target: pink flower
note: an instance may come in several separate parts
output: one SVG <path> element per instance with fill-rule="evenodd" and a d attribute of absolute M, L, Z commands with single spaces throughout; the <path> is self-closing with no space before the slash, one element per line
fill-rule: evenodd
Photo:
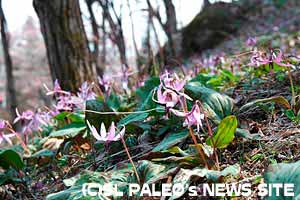
<path fill-rule="evenodd" d="M 257 38 L 255 37 L 249 37 L 246 42 L 246 45 L 250 47 L 253 46 L 255 46 L 257 42 Z"/>
<path fill-rule="evenodd" d="M 167 108 L 171 108 L 175 106 L 179 101 L 180 99 L 179 95 L 175 92 L 169 89 L 165 89 L 163 93 L 162 90 L 162 84 L 158 86 L 157 93 L 157 103 L 165 105 Z"/>
<path fill-rule="evenodd" d="M 186 82 L 185 80 L 181 80 L 175 72 L 171 77 L 170 77 L 168 72 L 164 72 L 166 73 L 160 76 L 161 83 L 163 83 L 166 88 L 169 88 L 178 92 L 182 90 L 183 89 Z"/>
<path fill-rule="evenodd" d="M 43 112 L 39 112 L 35 114 L 32 120 L 28 123 L 27 128 L 28 129 L 30 129 L 30 131 L 38 131 L 42 125 L 46 126 L 50 121 L 50 118 L 49 113 Z"/>
<path fill-rule="evenodd" d="M 5 141 L 11 145 L 13 145 L 13 144 L 10 138 L 15 136 L 15 134 L 14 133 L 6 134 L 5 135 L 4 131 L 7 127 L 7 122 L 1 119 L 0 120 L 0 144 L 4 141 Z"/>
<path fill-rule="evenodd" d="M 117 141 L 121 139 L 121 137 L 123 137 L 125 133 L 125 126 L 120 130 L 119 134 L 116 135 L 116 128 L 114 122 L 112 122 L 108 132 L 106 130 L 104 123 L 101 123 L 100 134 L 98 132 L 95 127 L 90 124 L 88 120 L 87 123 L 87 124 L 90 129 L 93 136 L 99 141 L 106 142 Z"/>
<path fill-rule="evenodd" d="M 276 52 L 273 50 L 270 51 L 272 52 L 268 55 L 264 52 L 260 52 L 258 51 L 254 52 L 253 56 L 251 57 L 251 61 L 249 65 L 253 65 L 257 66 L 264 65 L 268 64 L 275 63 L 280 66 L 285 67 L 290 67 L 293 65 L 283 63 L 283 57 L 282 59 L 283 53 L 282 54 L 281 50 L 276 50 L 278 51 L 276 55 Z"/>
<path fill-rule="evenodd" d="M 28 110 L 24 112 L 21 114 L 19 112 L 17 108 L 16 107 L 16 112 L 17 116 L 14 120 L 13 123 L 17 123 L 19 121 L 28 120 L 28 121 L 33 119 L 34 115 L 34 114 L 35 113 L 30 110 Z"/>
<path fill-rule="evenodd" d="M 77 94 L 78 97 L 85 101 L 89 100 L 93 100 L 96 99 L 96 95 L 92 90 L 92 85 L 90 85 L 86 82 L 84 82 L 79 89 L 79 92 Z"/>
<path fill-rule="evenodd" d="M 200 125 L 202 128 L 202 121 L 204 118 L 204 113 L 203 115 L 200 111 L 200 108 L 198 104 L 196 102 L 192 108 L 192 110 L 191 111 L 187 113 L 179 111 L 174 109 L 170 109 L 170 111 L 174 113 L 177 116 L 186 118 L 183 124 L 185 126 L 191 127 L 191 126 L 195 125 L 197 126 L 197 130 L 199 133 Z"/>
<path fill-rule="evenodd" d="M 47 91 L 46 95 L 50 95 L 63 94 L 69 95 L 70 93 L 66 91 L 62 90 L 57 79 L 56 79 L 54 83 L 54 87 L 53 90 L 50 90 L 44 83 L 44 86 Z"/>
<path fill-rule="evenodd" d="M 58 101 L 56 105 L 53 106 L 55 107 L 57 111 L 72 111 L 75 104 L 74 100 L 70 94 L 68 95 L 62 95 L 58 97 Z"/>
<path fill-rule="evenodd" d="M 100 87 L 104 89 L 104 93 L 105 92 L 107 96 L 109 96 L 111 91 L 111 85 L 112 85 L 111 81 L 107 80 L 109 79 L 105 77 L 102 78 L 98 76 L 98 80 Z"/>

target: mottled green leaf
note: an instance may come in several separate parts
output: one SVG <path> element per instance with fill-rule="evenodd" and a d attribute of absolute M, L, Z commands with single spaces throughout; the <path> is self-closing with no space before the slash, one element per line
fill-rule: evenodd
<path fill-rule="evenodd" d="M 197 99 L 201 101 L 207 112 L 209 118 L 213 120 L 214 122 L 218 123 L 225 117 L 232 114 L 233 109 L 234 105 L 233 99 L 232 99 L 226 95 L 220 93 L 216 91 L 203 86 L 200 82 L 189 82 L 185 87 L 186 93 L 195 100 Z"/>
<path fill-rule="evenodd" d="M 238 124 L 237 119 L 235 116 L 232 115 L 225 118 L 224 118 L 218 126 L 217 131 L 213 136 L 212 138 L 208 138 L 206 142 L 209 145 L 218 148 L 225 148 L 231 143 L 234 138 L 234 135 Z"/>
<path fill-rule="evenodd" d="M 83 123 L 73 123 L 66 125 L 66 126 L 59 130 L 55 131 L 50 134 L 50 137 L 74 137 L 80 133 L 84 130 L 86 129 L 86 125 Z"/>
<path fill-rule="evenodd" d="M 269 184 L 274 183 L 280 183 L 285 184 L 289 183 L 290 184 L 294 184 L 294 190 L 295 196 L 293 197 L 287 197 L 283 195 L 283 191 L 281 187 L 280 191 L 280 195 L 279 197 L 274 195 L 275 191 L 272 192 L 273 196 L 266 198 L 269 200 L 294 200 L 300 199 L 300 162 L 295 162 L 297 163 L 291 163 L 287 164 L 287 163 L 274 164 L 270 166 L 264 175 L 265 182 Z"/>
<path fill-rule="evenodd" d="M 182 131 L 184 132 L 175 133 L 171 133 L 162 140 L 153 150 L 154 151 L 160 151 L 165 150 L 181 142 L 187 138 L 189 134 L 189 132 L 187 131 Z"/>

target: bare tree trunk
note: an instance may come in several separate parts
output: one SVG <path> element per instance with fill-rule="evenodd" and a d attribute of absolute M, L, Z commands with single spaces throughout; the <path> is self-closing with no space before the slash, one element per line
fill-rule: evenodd
<path fill-rule="evenodd" d="M 67 90 L 75 91 L 84 80 L 88 80 L 93 81 L 95 78 L 96 70 L 94 65 L 92 65 L 92 61 L 87 39 L 82 21 L 80 8 L 78 0 L 34 0 L 33 3 L 35 9 L 40 20 L 41 29 L 47 49 L 48 61 L 49 61 L 51 74 L 53 79 L 58 79 L 63 88 Z"/>
<path fill-rule="evenodd" d="M 164 25 L 164 29 L 166 33 L 168 38 L 168 42 L 171 53 L 171 55 L 177 57 L 176 52 L 176 48 L 175 35 L 177 31 L 177 23 L 175 7 L 172 2 L 172 0 L 164 0 L 165 9 L 166 9 L 167 20 Z"/>
<path fill-rule="evenodd" d="M 107 36 L 106 27 L 106 23 L 105 23 L 106 21 L 104 12 L 103 11 L 102 18 L 102 46 L 101 59 L 101 63 L 104 67 L 105 69 L 106 63 L 106 42 Z"/>
<path fill-rule="evenodd" d="M 113 2 L 109 2 L 108 0 L 98 0 L 101 6 L 105 16 L 105 18 L 108 22 L 110 26 L 111 32 L 112 37 L 111 38 L 112 42 L 117 46 L 120 56 L 120 59 L 123 66 L 127 69 L 129 68 L 126 55 L 126 48 L 125 43 L 122 26 L 122 22 L 120 16 L 117 15 L 115 9 L 114 11 L 114 7 Z M 111 12 L 113 12 L 114 16 L 115 17 L 117 21 L 115 22 L 113 19 Z M 110 11 L 110 7 L 111 9 L 113 11 Z"/>
<path fill-rule="evenodd" d="M 2 7 L 2 0 L 0 0 L 0 11 L 1 31 L 1 37 L 3 49 L 4 57 L 6 72 L 6 80 L 7 80 L 6 84 L 7 100 L 7 104 L 9 108 L 11 117 L 13 120 L 16 116 L 15 110 L 17 106 L 17 102 L 13 73 L 13 67 L 11 57 L 9 51 L 9 40 L 7 36 L 7 26 L 5 16 Z"/>
<path fill-rule="evenodd" d="M 151 17 L 149 12 L 148 17 L 147 30 L 146 41 L 147 55 L 148 59 L 147 64 L 147 69 L 146 71 L 150 74 L 151 65 L 155 65 L 155 59 L 153 57 L 153 53 L 151 43 Z"/>
<path fill-rule="evenodd" d="M 139 73 L 143 73 L 141 71 L 142 60 L 141 62 L 141 57 L 138 50 L 135 34 L 134 21 L 133 23 L 132 11 L 131 9 L 129 0 L 127 0 L 127 3 L 129 11 L 129 15 L 131 23 L 131 27 L 132 33 L 133 43 L 136 56 L 137 69 L 139 70 Z"/>
<path fill-rule="evenodd" d="M 98 25 L 93 11 L 92 6 L 95 1 L 96 0 L 86 0 L 87 7 L 90 15 L 91 24 L 93 33 L 93 51 L 92 53 L 94 62 L 96 66 L 96 69 L 98 76 L 103 77 L 104 67 L 105 66 L 101 67 L 99 55 L 99 42 L 100 38 L 98 29 Z"/>
<path fill-rule="evenodd" d="M 177 32 L 177 25 L 176 12 L 174 4 L 173 5 L 172 0 L 163 0 L 166 11 L 167 18 L 165 23 L 162 20 L 162 18 L 157 8 L 156 11 L 149 0 L 147 0 L 147 3 L 149 8 L 149 12 L 150 12 L 155 16 L 165 33 L 168 39 L 167 44 L 168 49 L 170 53 L 170 57 L 173 58 L 178 58 L 178 56 L 176 52 L 176 48 L 180 45 L 176 45 L 175 35 Z"/>

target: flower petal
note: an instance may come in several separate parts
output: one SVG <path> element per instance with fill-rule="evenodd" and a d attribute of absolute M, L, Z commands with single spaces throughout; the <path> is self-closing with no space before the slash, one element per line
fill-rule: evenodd
<path fill-rule="evenodd" d="M 101 141 L 103 141 L 103 139 L 99 134 L 94 126 L 90 125 L 89 121 L 87 119 L 87 124 L 89 127 L 93 136 L 98 140 Z"/>
<path fill-rule="evenodd" d="M 100 129 L 100 134 L 102 138 L 106 138 L 107 136 L 107 132 L 104 124 L 102 121 Z"/>
<path fill-rule="evenodd" d="M 108 132 L 107 139 L 109 141 L 113 141 L 113 140 L 115 137 L 115 132 L 116 130 L 114 122 L 112 122 Z"/>
<path fill-rule="evenodd" d="M 124 138 L 125 130 L 125 126 L 123 126 L 123 127 L 120 131 L 118 135 L 116 135 L 113 139 L 113 141 L 117 141 L 121 139 L 123 136 Z"/>

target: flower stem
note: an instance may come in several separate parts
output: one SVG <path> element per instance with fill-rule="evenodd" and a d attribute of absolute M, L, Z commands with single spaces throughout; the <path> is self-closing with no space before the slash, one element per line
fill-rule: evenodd
<path fill-rule="evenodd" d="M 213 144 L 213 148 L 216 164 L 216 166 L 219 171 L 220 167 L 218 156 L 217 149 L 216 149 L 214 140 L 211 138 L 213 138 L 213 134 L 210 124 L 208 120 L 208 118 L 205 112 L 205 110 L 201 102 L 199 100 L 198 103 L 199 103 L 203 113 L 204 114 L 204 118 L 207 125 L 208 130 L 208 134 L 211 139 L 211 140 Z"/>
<path fill-rule="evenodd" d="M 290 69 L 288 70 L 288 74 L 290 82 L 291 90 L 292 94 L 291 107 L 294 112 L 296 111 L 294 111 L 295 101 L 295 92 L 294 88 L 293 81 Z"/>
<path fill-rule="evenodd" d="M 8 130 L 15 134 L 18 139 L 21 143 L 21 144 L 25 151 L 30 152 L 30 151 L 27 146 L 22 139 L 21 135 L 17 132 L 12 129 L 13 128 L 8 128 Z"/>
<path fill-rule="evenodd" d="M 203 161 L 206 168 L 209 168 L 207 161 L 204 154 L 202 150 L 199 146 L 193 130 L 190 126 L 189 128 L 189 132 L 192 139 L 200 156 Z M 181 104 L 183 108 L 184 112 L 188 113 L 186 112 L 188 112 L 187 103 L 185 98 L 184 97 L 182 102 L 181 100 Z"/>
<path fill-rule="evenodd" d="M 207 161 L 204 154 L 202 150 L 199 146 L 193 130 L 190 126 L 189 128 L 189 132 L 194 143 L 196 147 L 196 149 L 197 149 L 200 156 L 203 161 L 206 168 L 209 168 L 208 165 Z"/>
<path fill-rule="evenodd" d="M 125 149 L 126 152 L 129 160 L 133 168 L 133 170 L 137 179 L 137 181 L 140 185 L 140 179 L 138 173 L 136 169 L 136 167 L 133 161 L 129 152 L 126 144 L 123 137 L 121 137 L 121 140 Z"/>

